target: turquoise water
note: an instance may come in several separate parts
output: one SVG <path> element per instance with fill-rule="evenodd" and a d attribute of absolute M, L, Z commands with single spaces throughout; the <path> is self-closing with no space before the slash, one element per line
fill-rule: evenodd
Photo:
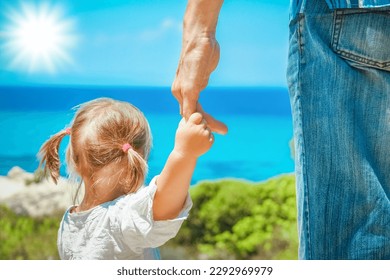
<path fill-rule="evenodd" d="M 209 93 L 210 99 L 202 97 L 202 102 L 207 110 L 226 123 L 229 127 L 229 133 L 225 136 L 216 135 L 216 142 L 210 151 L 199 159 L 193 178 L 193 183 L 206 179 L 215 179 L 227 177 L 238 178 L 255 181 L 260 181 L 282 173 L 293 172 L 294 166 L 290 151 L 289 142 L 292 137 L 292 127 L 287 94 L 284 90 L 258 89 L 237 89 L 224 91 L 222 96 L 215 90 Z M 51 135 L 64 128 L 71 120 L 73 116 L 73 111 L 62 107 L 69 108 L 87 100 L 101 96 L 109 96 L 119 99 L 127 99 L 138 107 L 143 110 L 150 124 L 154 138 L 152 151 L 149 163 L 149 179 L 160 172 L 173 146 L 175 131 L 180 118 L 178 114 L 176 101 L 167 93 L 168 89 L 153 90 L 152 96 L 137 88 L 138 94 L 131 94 L 126 90 L 126 98 L 121 98 L 123 93 L 112 89 L 104 89 L 104 95 L 101 90 L 93 94 L 88 95 L 81 93 L 65 94 L 61 92 L 55 98 L 53 91 L 36 94 L 24 95 L 31 89 L 22 88 L 14 89 L 0 88 L 0 175 L 5 175 L 13 166 L 17 165 L 28 171 L 34 171 L 38 165 L 35 155 L 44 141 Z M 60 153 L 63 159 L 67 138 L 61 145 Z M 67 174 L 64 166 L 61 171 L 62 175 Z M 276 103 L 274 112 L 272 110 L 272 102 Z M 241 101 L 235 102 L 238 94 Z M 49 95 L 54 100 L 47 100 Z"/>

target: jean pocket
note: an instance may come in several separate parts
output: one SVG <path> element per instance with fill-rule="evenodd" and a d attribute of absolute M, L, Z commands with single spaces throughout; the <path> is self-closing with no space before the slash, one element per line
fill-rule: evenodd
<path fill-rule="evenodd" d="M 367 66 L 390 71 L 390 11 L 371 11 L 363 10 L 354 12 L 342 10 L 336 10 L 335 15 L 334 28 L 333 32 L 332 45 L 333 50 L 342 57 L 354 64 Z"/>

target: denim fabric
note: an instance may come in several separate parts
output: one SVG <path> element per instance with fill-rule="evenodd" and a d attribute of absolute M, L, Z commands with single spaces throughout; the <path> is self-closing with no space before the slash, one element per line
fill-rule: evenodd
<path fill-rule="evenodd" d="M 330 10 L 326 1 L 307 1 L 304 9 L 290 22 L 290 45 L 288 71 L 287 75 L 293 115 L 296 162 L 298 215 L 298 226 L 300 242 L 299 255 L 300 259 L 390 259 L 390 71 L 390 10 L 355 9 L 339 10 Z"/>
<path fill-rule="evenodd" d="M 390 6 L 390 0 L 325 0 L 329 8 L 331 9 L 364 8 L 378 8 L 383 7 Z M 291 0 L 291 13 L 290 18 L 295 17 L 296 15 L 304 10 L 307 2 L 317 1 L 319 0 Z"/>
<path fill-rule="evenodd" d="M 386 6 L 390 5 L 390 1 L 388 0 L 326 0 L 326 1 L 331 9 L 346 8 L 366 8 L 379 7 Z"/>

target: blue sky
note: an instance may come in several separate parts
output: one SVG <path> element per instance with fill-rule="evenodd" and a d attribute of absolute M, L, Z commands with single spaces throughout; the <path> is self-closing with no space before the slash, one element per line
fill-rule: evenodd
<path fill-rule="evenodd" d="M 170 86 L 174 78 L 181 47 L 181 24 L 187 0 L 133 0 L 31 1 L 0 0 L 0 85 L 52 84 L 65 85 L 119 85 L 142 86 Z M 288 29 L 288 12 L 289 0 L 225 0 L 220 16 L 217 32 L 217 38 L 221 46 L 221 59 L 218 68 L 212 75 L 209 85 L 214 86 L 286 86 L 285 76 L 287 59 Z M 41 57 L 32 60 L 28 44 L 41 35 L 27 31 L 29 37 L 27 41 L 18 39 L 20 28 L 23 24 L 32 25 L 24 18 L 34 18 L 34 11 L 40 13 L 41 17 L 50 17 L 60 32 L 59 50 L 55 50 L 55 55 L 49 58 L 51 67 L 44 67 L 48 62 L 40 62 Z M 30 8 L 24 9 L 26 2 Z"/>

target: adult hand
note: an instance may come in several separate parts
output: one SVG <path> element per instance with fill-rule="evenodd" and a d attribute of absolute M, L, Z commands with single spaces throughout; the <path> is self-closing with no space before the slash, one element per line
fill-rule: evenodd
<path fill-rule="evenodd" d="M 192 113 L 196 112 L 200 112 L 204 117 L 208 125 L 212 131 L 222 134 L 226 134 L 228 129 L 226 125 L 205 112 L 198 101 L 200 92 L 207 86 L 210 75 L 217 66 L 219 61 L 220 52 L 218 43 L 216 39 L 206 34 L 184 50 L 177 70 L 175 79 L 172 86 L 172 93 L 178 101 L 180 105 L 180 114 L 187 120 Z"/>
<path fill-rule="evenodd" d="M 212 131 L 222 134 L 227 134 L 227 126 L 206 113 L 198 101 L 200 92 L 207 86 L 210 75 L 218 65 L 220 54 L 219 45 L 215 37 L 215 32 L 219 11 L 223 1 L 221 0 L 201 0 L 193 1 L 189 0 L 184 19 L 183 38 L 183 46 L 175 79 L 172 85 L 172 93 L 178 101 L 180 105 L 180 114 L 187 120 L 195 112 L 200 112 L 206 120 L 207 124 Z"/>

